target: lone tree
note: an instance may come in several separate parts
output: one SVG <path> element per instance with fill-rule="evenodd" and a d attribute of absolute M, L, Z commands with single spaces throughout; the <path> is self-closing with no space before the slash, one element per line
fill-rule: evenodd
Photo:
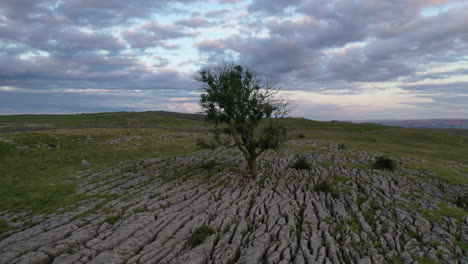
<path fill-rule="evenodd" d="M 266 80 L 254 71 L 239 65 L 225 64 L 211 69 L 205 69 L 200 71 L 199 81 L 201 82 L 203 91 L 200 100 L 200 104 L 206 116 L 206 121 L 215 125 L 213 131 L 216 142 L 226 147 L 237 147 L 243 154 L 248 164 L 251 177 L 257 176 L 257 159 L 265 150 L 279 148 L 286 140 L 286 129 L 278 123 L 279 119 L 289 111 L 288 103 L 276 96 L 279 90 L 275 83 Z"/>

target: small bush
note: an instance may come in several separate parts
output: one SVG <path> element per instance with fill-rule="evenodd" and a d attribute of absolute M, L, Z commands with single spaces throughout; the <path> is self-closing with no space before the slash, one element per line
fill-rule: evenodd
<path fill-rule="evenodd" d="M 377 169 L 386 169 L 384 170 L 394 171 L 396 168 L 396 162 L 393 160 L 387 157 L 383 156 L 378 156 L 380 157 L 377 157 L 375 162 L 374 163 L 374 168 Z"/>
<path fill-rule="evenodd" d="M 319 192 L 330 193 L 332 197 L 336 199 L 337 198 L 339 197 L 339 193 L 338 190 L 337 190 L 326 181 L 322 181 L 320 182 L 314 186 L 314 190 L 317 192 Z"/>
<path fill-rule="evenodd" d="M 338 149 L 340 150 L 344 150 L 345 149 L 345 145 L 341 143 L 342 144 L 338 144 Z"/>
<path fill-rule="evenodd" d="M 333 190 L 332 189 L 329 183 L 325 181 L 322 181 L 320 182 L 316 185 L 314 186 L 314 190 L 318 192 L 321 191 L 319 192 L 324 192 L 329 193 Z"/>
<path fill-rule="evenodd" d="M 204 225 L 202 226 L 200 226 L 192 235 L 189 241 L 191 248 L 193 248 L 201 244 L 205 241 L 205 239 L 211 235 L 215 234 L 215 230 L 212 227 Z"/>
<path fill-rule="evenodd" d="M 213 150 L 217 147 L 215 143 L 210 143 L 206 141 L 202 138 L 196 138 L 196 144 L 198 148 L 203 149 L 208 149 Z"/>
<path fill-rule="evenodd" d="M 215 160 L 211 160 L 206 162 L 205 162 L 201 164 L 200 163 L 200 168 L 206 171 L 210 171 L 214 169 L 215 167 L 219 165 Z"/>
<path fill-rule="evenodd" d="M 311 166 L 307 160 L 303 157 L 298 157 L 295 161 L 290 167 L 298 170 L 310 170 L 311 168 Z"/>
<path fill-rule="evenodd" d="M 457 207 L 463 208 L 467 210 L 468 210 L 468 195 L 461 195 L 456 197 L 454 202 Z"/>
<path fill-rule="evenodd" d="M 114 224 L 120 219 L 120 216 L 119 215 L 114 213 L 115 214 L 111 214 L 107 216 L 105 221 L 108 223 L 113 225 Z"/>
<path fill-rule="evenodd" d="M 298 138 L 302 139 L 305 138 L 305 135 L 301 133 L 299 135 L 298 133 Z"/>

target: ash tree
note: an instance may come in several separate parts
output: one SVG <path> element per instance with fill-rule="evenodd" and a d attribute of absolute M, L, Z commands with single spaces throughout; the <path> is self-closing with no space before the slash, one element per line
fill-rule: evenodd
<path fill-rule="evenodd" d="M 202 92 L 200 100 L 201 108 L 206 115 L 205 120 L 214 125 L 213 133 L 216 143 L 228 147 L 236 147 L 241 151 L 247 162 L 251 176 L 255 177 L 258 171 L 257 160 L 266 149 L 278 149 L 286 140 L 286 129 L 279 124 L 279 120 L 287 114 L 290 109 L 286 101 L 276 96 L 279 90 L 274 82 L 266 80 L 256 72 L 240 65 L 226 64 L 209 69 L 202 69 L 197 80 L 202 83 Z"/>

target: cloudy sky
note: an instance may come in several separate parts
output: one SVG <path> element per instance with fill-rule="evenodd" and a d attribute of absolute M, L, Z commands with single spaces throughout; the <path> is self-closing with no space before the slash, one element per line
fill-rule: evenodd
<path fill-rule="evenodd" d="M 222 62 L 234 62 L 249 66 L 268 78 L 277 82 L 282 89 L 281 95 L 289 99 L 295 107 L 292 116 L 302 116 L 316 120 L 359 119 L 468 118 L 468 1 L 460 0 L 215 0 L 208 1 L 186 0 L 134 0 L 0 0 L 0 114 L 37 113 L 78 113 L 87 112 L 164 110 L 186 112 L 198 112 L 199 84 L 191 77 L 202 67 Z"/>

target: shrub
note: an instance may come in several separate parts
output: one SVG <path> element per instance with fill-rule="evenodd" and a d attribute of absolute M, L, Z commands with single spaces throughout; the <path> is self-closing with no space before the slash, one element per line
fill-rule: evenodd
<path fill-rule="evenodd" d="M 317 192 L 319 192 L 330 193 L 332 197 L 336 199 L 337 198 L 339 197 L 339 192 L 334 188 L 326 181 L 322 181 L 320 182 L 314 186 L 314 190 Z"/>
<path fill-rule="evenodd" d="M 394 171 L 396 168 L 396 162 L 393 160 L 387 157 L 383 156 L 378 156 L 380 157 L 377 157 L 375 162 L 374 163 L 374 168 L 377 169 L 385 169 L 390 171 Z"/>
<path fill-rule="evenodd" d="M 215 230 L 212 227 L 205 225 L 201 226 L 192 234 L 192 235 L 189 241 L 191 248 L 193 248 L 201 244 L 205 241 L 205 239 L 211 235 L 215 234 Z"/>
<path fill-rule="evenodd" d="M 310 170 L 311 168 L 311 166 L 309 162 L 303 157 L 297 157 L 293 164 L 292 163 L 291 168 L 293 168 L 299 170 Z"/>
<path fill-rule="evenodd" d="M 456 206 L 460 207 L 461 208 L 468 209 L 468 194 L 464 194 L 466 195 L 461 195 L 456 197 L 454 202 Z"/>
<path fill-rule="evenodd" d="M 338 149 L 340 150 L 344 150 L 345 149 L 345 145 L 343 143 L 339 143 L 341 144 L 338 144 Z"/>
<path fill-rule="evenodd" d="M 214 169 L 214 168 L 220 164 L 214 160 L 209 160 L 211 161 L 207 161 L 199 165 L 201 169 L 205 170 L 206 171 L 210 171 Z"/>
<path fill-rule="evenodd" d="M 210 143 L 208 142 L 202 138 L 196 138 L 196 144 L 198 148 L 203 149 L 208 149 L 212 150 L 216 149 L 217 145 L 216 144 L 212 142 Z"/>
<path fill-rule="evenodd" d="M 113 225 L 114 224 L 120 219 L 120 216 L 118 214 L 114 213 L 113 214 L 107 215 L 106 220 L 104 220 L 108 223 Z"/>
<path fill-rule="evenodd" d="M 305 135 L 301 133 L 298 135 L 298 138 L 302 139 L 305 138 Z"/>

